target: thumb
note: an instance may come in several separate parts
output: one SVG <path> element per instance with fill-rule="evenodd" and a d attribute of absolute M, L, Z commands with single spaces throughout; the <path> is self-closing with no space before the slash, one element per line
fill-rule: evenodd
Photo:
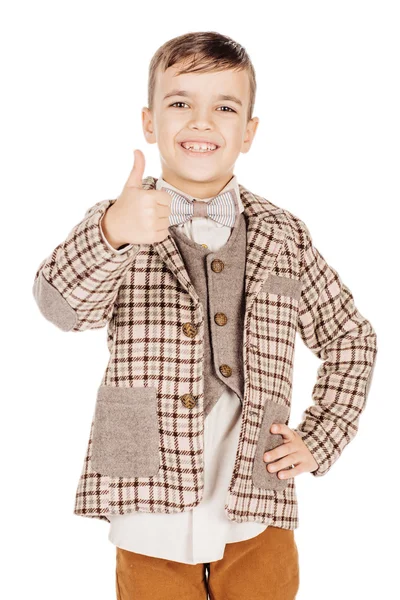
<path fill-rule="evenodd" d="M 145 159 L 144 155 L 141 150 L 135 148 L 134 153 L 134 163 L 126 184 L 127 187 L 136 187 L 142 189 L 142 181 L 144 173 L 145 167 Z"/>

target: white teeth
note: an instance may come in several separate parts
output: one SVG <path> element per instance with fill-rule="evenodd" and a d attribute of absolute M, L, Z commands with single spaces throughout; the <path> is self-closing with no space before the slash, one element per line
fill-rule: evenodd
<path fill-rule="evenodd" d="M 212 144 L 205 144 L 190 142 L 187 143 L 182 143 L 181 145 L 186 149 L 198 152 L 204 152 L 211 151 L 217 148 L 218 147 Z"/>

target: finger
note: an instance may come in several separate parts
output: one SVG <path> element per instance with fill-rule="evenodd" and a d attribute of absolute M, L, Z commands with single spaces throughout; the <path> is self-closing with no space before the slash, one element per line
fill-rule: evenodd
<path fill-rule="evenodd" d="M 292 469 L 285 470 L 279 471 L 277 475 L 279 479 L 286 479 L 294 477 L 304 472 L 305 472 L 300 463 Z"/>
<path fill-rule="evenodd" d="M 164 240 L 169 234 L 169 233 L 168 229 L 163 229 L 158 231 L 156 231 L 156 234 L 154 242 L 151 243 L 156 243 Z"/>
<path fill-rule="evenodd" d="M 289 443 L 283 443 L 271 450 L 264 453 L 263 458 L 265 462 L 271 462 L 289 454 L 293 453 L 297 450 Z"/>
<path fill-rule="evenodd" d="M 168 231 L 168 227 L 170 226 L 169 217 L 167 216 L 168 217 L 163 217 L 158 219 L 157 221 L 157 225 L 155 230 L 158 232 L 165 231 L 163 232 Z"/>
<path fill-rule="evenodd" d="M 163 192 L 161 193 L 157 193 L 157 205 L 164 206 L 171 206 L 172 198 L 172 196 L 167 192 Z"/>
<path fill-rule="evenodd" d="M 144 155 L 141 150 L 137 149 L 134 152 L 134 162 L 133 166 L 126 183 L 126 187 L 134 187 L 142 189 L 142 181 L 144 173 L 145 167 L 145 159 Z"/>
<path fill-rule="evenodd" d="M 293 439 L 294 434 L 293 433 L 292 429 L 286 425 L 282 423 L 273 423 L 270 429 L 270 432 L 274 434 L 278 434 L 282 435 L 285 439 Z"/>
<path fill-rule="evenodd" d="M 282 469 L 290 468 L 292 464 L 294 465 L 298 463 L 299 459 L 298 454 L 294 453 L 288 455 L 273 463 L 269 463 L 266 467 L 269 472 L 273 473 L 281 470 Z"/>
<path fill-rule="evenodd" d="M 159 204 L 156 205 L 157 217 L 162 218 L 169 217 L 171 213 L 171 209 L 170 206 L 162 205 L 157 205 Z"/>

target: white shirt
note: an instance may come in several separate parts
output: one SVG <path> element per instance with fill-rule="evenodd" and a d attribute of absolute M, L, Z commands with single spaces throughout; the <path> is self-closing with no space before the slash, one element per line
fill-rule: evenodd
<path fill-rule="evenodd" d="M 121 548 L 150 556 L 191 564 L 205 563 L 219 560 L 223 557 L 226 543 L 241 541 L 257 536 L 269 525 L 252 521 L 239 523 L 229 520 L 224 511 L 224 507 L 231 477 L 233 471 L 241 424 L 241 403 L 239 397 L 227 387 L 205 419 L 204 426 L 204 468 L 205 474 L 204 495 L 199 505 L 186 511 L 177 513 L 152 513 L 138 512 L 121 515 L 106 515 L 110 520 L 109 541 Z M 204 217 L 195 217 L 178 226 L 190 239 L 200 244 L 206 244 L 211 251 L 216 251 L 228 241 L 231 232 L 231 228 Z M 236 176 L 233 176 L 223 190 L 233 186 L 236 190 L 240 212 L 244 209 L 241 199 Z M 156 190 L 166 186 L 177 191 L 181 191 L 160 178 L 157 179 Z M 118 251 L 109 245 L 102 231 L 105 242 L 116 252 L 126 252 L 130 246 Z M 186 197 L 193 198 L 190 194 L 185 193 Z"/>

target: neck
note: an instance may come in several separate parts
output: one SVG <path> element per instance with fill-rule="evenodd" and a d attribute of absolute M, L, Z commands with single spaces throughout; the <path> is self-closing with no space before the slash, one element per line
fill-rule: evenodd
<path fill-rule="evenodd" d="M 187 179 L 168 169 L 163 168 L 162 173 L 162 178 L 168 183 L 184 193 L 199 199 L 205 199 L 213 197 L 219 194 L 221 191 L 233 177 L 233 173 L 230 172 L 211 180 L 198 181 Z"/>

